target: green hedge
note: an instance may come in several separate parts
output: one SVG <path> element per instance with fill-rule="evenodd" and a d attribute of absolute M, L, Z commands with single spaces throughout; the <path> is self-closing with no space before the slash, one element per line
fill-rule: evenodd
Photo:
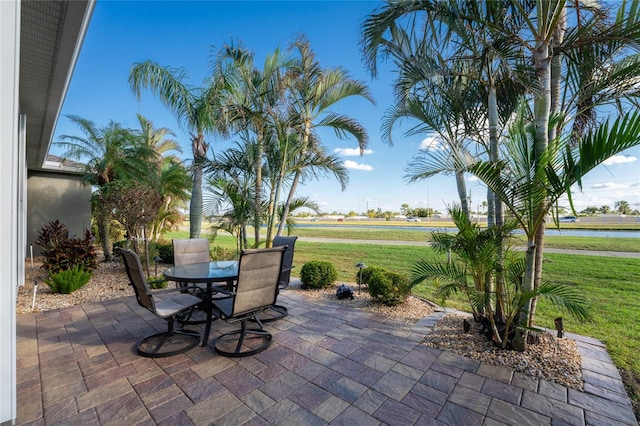
<path fill-rule="evenodd" d="M 337 271 L 332 263 L 325 261 L 310 261 L 303 265 L 300 272 L 300 276 L 302 284 L 302 288 L 309 289 L 327 288 L 333 285 L 337 277 Z"/>
<path fill-rule="evenodd" d="M 372 272 L 368 279 L 368 287 L 371 297 L 386 305 L 392 306 L 400 304 L 404 302 L 409 294 L 411 288 L 409 279 L 404 275 L 384 270 L 381 268 Z"/>

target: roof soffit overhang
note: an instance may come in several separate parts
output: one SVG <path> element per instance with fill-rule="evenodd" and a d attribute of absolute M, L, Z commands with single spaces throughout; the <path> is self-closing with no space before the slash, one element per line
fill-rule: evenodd
<path fill-rule="evenodd" d="M 77 1 L 21 1 L 20 58 L 20 113 L 26 115 L 27 165 L 28 169 L 43 169 L 56 125 L 78 56 L 95 4 L 95 0 L 81 0 Z"/>

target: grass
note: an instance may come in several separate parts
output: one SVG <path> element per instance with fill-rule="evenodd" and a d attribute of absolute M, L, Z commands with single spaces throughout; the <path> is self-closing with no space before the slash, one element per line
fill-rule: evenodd
<path fill-rule="evenodd" d="M 313 227 L 295 228 L 295 234 L 301 237 L 346 239 L 401 241 L 428 242 L 430 231 L 421 231 L 394 229 L 376 229 L 341 227 L 337 226 L 332 228 L 322 227 L 315 228 Z M 545 246 L 553 248 L 587 250 L 615 251 L 626 252 L 640 252 L 640 239 L 630 238 L 598 237 L 545 236 Z M 520 237 L 522 245 L 526 245 L 526 238 Z"/>

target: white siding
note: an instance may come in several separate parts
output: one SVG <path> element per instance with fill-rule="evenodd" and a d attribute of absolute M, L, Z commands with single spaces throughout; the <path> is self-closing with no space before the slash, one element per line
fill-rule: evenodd
<path fill-rule="evenodd" d="M 24 187 L 17 181 L 25 174 L 18 171 L 19 137 L 19 63 L 20 1 L 0 1 L 0 87 L 0 162 L 0 168 L 2 172 L 0 181 L 0 269 L 2 276 L 0 283 L 0 423 L 10 422 L 16 418 L 16 317 L 15 304 L 18 281 L 18 271 L 23 267 L 24 257 L 19 255 L 18 242 L 19 226 L 23 226 L 23 222 L 18 220 L 18 215 L 25 213 L 19 211 L 19 188 Z"/>

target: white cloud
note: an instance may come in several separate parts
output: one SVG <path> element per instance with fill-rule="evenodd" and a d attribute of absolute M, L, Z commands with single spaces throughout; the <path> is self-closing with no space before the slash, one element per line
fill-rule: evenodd
<path fill-rule="evenodd" d="M 609 165 L 620 164 L 631 163 L 637 161 L 637 158 L 632 156 L 618 155 L 614 155 L 603 162 L 604 165 Z"/>
<path fill-rule="evenodd" d="M 479 181 L 478 177 L 474 176 L 476 175 L 472 175 L 467 178 L 468 183 L 469 182 L 477 182 Z"/>
<path fill-rule="evenodd" d="M 361 155 L 360 150 L 359 148 L 335 148 L 333 152 L 342 156 L 359 156 Z M 369 149 L 365 149 L 362 154 L 363 155 L 368 155 L 373 153 L 373 150 Z"/>
<path fill-rule="evenodd" d="M 361 170 L 366 171 L 372 171 L 373 167 L 369 165 L 365 164 L 358 163 L 354 161 L 350 160 L 345 160 L 344 162 L 344 166 L 349 169 Z"/>
<path fill-rule="evenodd" d="M 441 143 L 434 137 L 426 137 L 420 144 L 419 149 L 422 150 L 427 150 L 432 151 L 441 149 Z"/>
<path fill-rule="evenodd" d="M 625 189 L 629 187 L 629 185 L 616 183 L 614 182 L 605 182 L 607 183 L 602 183 L 593 185 L 591 188 L 594 189 L 603 189 L 614 190 Z"/>

